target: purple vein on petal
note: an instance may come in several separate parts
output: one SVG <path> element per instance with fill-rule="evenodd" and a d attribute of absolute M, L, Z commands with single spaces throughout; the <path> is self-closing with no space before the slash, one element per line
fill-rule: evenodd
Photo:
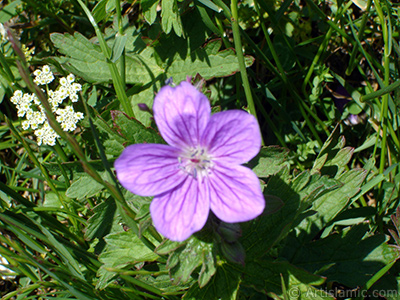
<path fill-rule="evenodd" d="M 183 181 L 186 176 L 179 168 L 178 155 L 179 151 L 171 146 L 158 144 L 135 144 L 127 147 L 115 162 L 115 167 L 118 179 L 125 188 L 136 194 L 143 196 L 153 196 L 160 194 L 173 188 Z"/>

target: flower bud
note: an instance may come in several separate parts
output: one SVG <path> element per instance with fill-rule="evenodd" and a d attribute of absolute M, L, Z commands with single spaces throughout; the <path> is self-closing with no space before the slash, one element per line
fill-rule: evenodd
<path fill-rule="evenodd" d="M 241 243 L 237 242 L 232 243 L 222 242 L 221 247 L 221 251 L 225 257 L 229 262 L 241 264 L 243 267 L 245 263 L 245 251 Z"/>
<path fill-rule="evenodd" d="M 221 222 L 218 227 L 217 230 L 218 234 L 221 236 L 222 240 L 227 242 L 230 243 L 236 242 L 238 239 L 242 234 L 241 229 L 239 224 L 235 223 L 227 223 Z"/>

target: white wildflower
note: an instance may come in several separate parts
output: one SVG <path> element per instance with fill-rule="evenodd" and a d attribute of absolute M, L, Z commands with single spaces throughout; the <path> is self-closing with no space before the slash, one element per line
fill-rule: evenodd
<path fill-rule="evenodd" d="M 24 117 L 27 119 L 22 121 L 21 126 L 23 130 L 32 129 L 37 138 L 37 142 L 39 146 L 43 144 L 46 145 L 54 146 L 59 136 L 50 126 L 46 117 L 45 110 L 40 101 L 35 94 L 24 93 L 18 89 L 9 100 L 16 106 L 19 117 Z M 78 102 L 78 93 L 81 89 L 81 85 L 75 82 L 75 76 L 70 74 L 66 77 L 59 79 L 59 85 L 55 90 L 47 89 L 48 100 L 51 106 L 52 111 L 56 114 L 56 119 L 64 131 L 72 131 L 76 129 L 78 121 L 84 118 L 84 114 L 80 112 L 75 112 L 73 106 L 69 105 L 64 106 L 64 108 L 60 107 L 65 99 L 69 98 L 71 102 Z M 40 69 L 34 71 L 35 81 L 38 85 L 42 85 L 50 83 L 54 80 L 54 76 L 49 66 L 45 65 Z M 41 90 L 46 94 L 46 90 Z"/>
<path fill-rule="evenodd" d="M 32 102 L 34 97 L 33 98 L 33 94 L 22 94 L 24 95 L 16 100 L 18 100 L 17 107 L 18 112 L 17 112 L 19 117 L 24 117 L 27 112 L 32 110 L 31 107 Z M 15 102 L 15 99 L 14 100 Z"/>
<path fill-rule="evenodd" d="M 82 87 L 79 83 L 75 83 L 75 76 L 72 74 L 70 74 L 66 77 L 64 77 L 60 79 L 60 85 L 62 85 L 58 88 L 64 92 L 70 99 L 73 103 L 78 101 L 78 97 L 77 92 L 81 91 Z"/>
<path fill-rule="evenodd" d="M 37 85 L 44 85 L 50 83 L 54 80 L 54 76 L 49 66 L 48 65 L 44 65 L 42 68 L 42 70 L 38 69 L 34 71 L 35 78 L 34 81 Z"/>
<path fill-rule="evenodd" d="M 72 73 L 70 74 L 66 77 L 66 78 L 69 84 L 71 84 L 75 81 L 75 77 Z"/>
<path fill-rule="evenodd" d="M 63 109 L 59 108 L 58 110 L 57 108 L 56 114 L 58 115 L 56 119 L 57 119 L 61 126 L 64 131 L 72 131 L 76 129 L 76 125 L 78 121 L 84 118 L 84 117 L 83 113 L 79 112 L 75 112 L 72 106 L 67 106 Z"/>
<path fill-rule="evenodd" d="M 14 105 L 18 105 L 18 104 L 21 100 L 23 96 L 23 94 L 21 90 L 16 90 L 18 91 L 15 91 L 13 95 L 10 99 L 10 100 Z"/>
<path fill-rule="evenodd" d="M 24 120 L 21 125 L 22 125 L 22 129 L 25 130 L 29 129 L 30 125 L 30 121 L 26 120 Z"/>
<path fill-rule="evenodd" d="M 52 110 L 55 111 L 58 107 L 64 100 L 68 95 L 61 89 L 59 89 L 55 91 L 49 90 L 48 96 L 49 94 L 49 98 L 48 100 L 52 107 Z"/>
<path fill-rule="evenodd" d="M 51 146 L 54 146 L 56 142 L 56 138 L 58 138 L 59 137 L 57 133 L 53 130 L 47 121 L 46 121 L 40 129 L 39 129 L 34 132 L 37 137 L 37 141 L 39 146 L 43 143 Z"/>

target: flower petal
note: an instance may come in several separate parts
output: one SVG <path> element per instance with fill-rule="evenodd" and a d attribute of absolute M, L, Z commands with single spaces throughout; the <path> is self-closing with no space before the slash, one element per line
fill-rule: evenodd
<path fill-rule="evenodd" d="M 167 86 L 162 87 L 154 100 L 153 108 L 155 121 L 162 136 L 169 145 L 179 148 L 196 147 L 210 117 L 211 110 L 209 102 L 206 96 L 189 83 L 184 81 L 175 87 Z"/>
<path fill-rule="evenodd" d="M 184 182 L 170 191 L 154 198 L 150 206 L 150 210 L 155 228 L 164 236 L 174 241 L 182 241 L 188 238 L 195 232 L 200 230 L 205 224 L 208 218 L 210 203 L 209 201 L 208 186 L 205 182 L 201 183 L 189 176 Z"/>
<path fill-rule="evenodd" d="M 141 196 L 155 196 L 170 190 L 177 186 L 184 180 L 187 175 L 179 168 L 178 155 L 178 150 L 168 145 L 154 144 L 136 144 L 126 147 L 114 164 L 118 179 L 123 186 L 131 192 Z"/>
<path fill-rule="evenodd" d="M 212 116 L 202 138 L 201 145 L 208 148 L 208 153 L 220 161 L 222 160 L 227 162 L 241 164 L 249 161 L 260 151 L 261 145 L 261 135 L 258 123 L 254 116 L 251 115 L 244 111 L 238 110 L 230 110 L 217 113 Z"/>
<path fill-rule="evenodd" d="M 263 212 L 265 205 L 265 201 L 262 192 L 259 180 L 253 171 L 248 168 L 239 165 L 226 167 L 216 163 L 214 167 L 212 174 L 209 175 L 209 185 L 210 191 L 211 209 L 218 218 L 225 222 L 231 223 L 248 221 L 255 218 Z"/>

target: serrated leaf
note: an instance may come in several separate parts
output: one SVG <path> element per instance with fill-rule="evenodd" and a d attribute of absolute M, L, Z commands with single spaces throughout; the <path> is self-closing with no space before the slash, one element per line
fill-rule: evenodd
<path fill-rule="evenodd" d="M 283 201 L 283 207 L 274 213 L 270 214 L 264 214 L 254 221 L 242 224 L 243 236 L 241 240 L 246 252 L 248 258 L 254 259 L 268 252 L 270 248 L 284 238 L 292 229 L 296 225 L 308 215 L 302 214 L 317 197 L 336 186 L 336 181 L 332 182 L 327 177 L 322 177 L 318 174 L 311 175 L 308 171 L 300 174 L 292 180 L 287 179 L 288 175 L 284 168 L 277 174 L 271 177 L 267 185 L 264 190 L 264 194 L 267 195 L 266 200 L 266 206 L 268 209 L 268 196 L 274 196 Z"/>
<path fill-rule="evenodd" d="M 178 247 L 170 255 L 168 259 L 167 266 L 170 272 L 171 281 L 175 284 L 184 283 L 188 282 L 193 271 L 202 265 L 199 278 L 199 283 L 203 286 L 209 281 L 214 274 L 216 269 L 215 267 L 214 244 L 202 241 L 193 236 L 181 247 L 177 244 L 173 243 L 169 244 L 170 248 L 165 246 L 156 249 L 158 253 L 163 252 L 168 249 L 170 250 L 174 247 Z"/>
<path fill-rule="evenodd" d="M 97 288 L 102 289 L 106 287 L 116 275 L 116 273 L 108 270 L 108 268 L 116 268 L 121 269 L 129 265 L 133 265 L 139 262 L 150 262 L 155 261 L 158 257 L 158 255 L 152 251 L 146 246 L 143 243 L 138 237 L 129 230 L 124 232 L 113 233 L 106 236 L 105 239 L 107 246 L 106 248 L 99 257 L 99 259 L 103 264 L 98 272 L 99 280 L 97 284 Z"/>
<path fill-rule="evenodd" d="M 307 238 L 312 239 L 314 235 L 332 220 L 345 208 L 348 203 L 350 198 L 356 194 L 360 189 L 360 187 L 367 173 L 364 169 L 353 169 L 341 175 L 336 182 L 342 186 L 327 192 L 319 197 L 313 204 L 311 209 L 317 213 L 303 220 L 299 227 L 300 228 L 309 234 Z"/>
<path fill-rule="evenodd" d="M 180 16 L 179 11 L 176 0 L 162 0 L 161 5 L 161 25 L 163 29 L 163 31 L 167 34 L 169 34 L 173 28 L 177 36 L 182 36 L 183 29 L 182 28 L 182 22 Z"/>
<path fill-rule="evenodd" d="M 203 261 L 198 280 L 199 287 L 201 288 L 205 286 L 210 280 L 215 273 L 216 271 L 216 266 L 214 260 L 215 260 L 214 256 L 212 252 L 206 252 L 203 257 L 204 261 Z"/>
<path fill-rule="evenodd" d="M 113 139 L 109 139 L 104 142 L 103 145 L 105 149 L 105 153 L 113 156 L 116 157 L 120 155 L 124 149 L 123 143 L 121 143 Z"/>
<path fill-rule="evenodd" d="M 119 143 L 123 144 L 125 140 L 122 136 L 117 133 L 114 129 L 109 126 L 106 121 L 99 116 L 97 116 L 94 120 L 94 124 L 99 131 L 99 133 L 104 133 L 108 135 L 111 140 L 114 140 Z"/>
<path fill-rule="evenodd" d="M 345 169 L 346 166 L 349 162 L 353 154 L 354 150 L 354 148 L 350 147 L 344 147 L 337 152 L 334 158 L 326 162 L 322 169 L 322 173 L 327 173 L 323 171 L 324 168 L 332 166 L 336 166 L 338 170 L 334 173 L 336 177 L 340 176 Z"/>
<path fill-rule="evenodd" d="M 221 48 L 222 47 L 222 43 L 220 39 L 216 39 L 214 40 L 210 40 L 212 41 L 208 42 L 204 48 L 206 54 L 209 55 L 214 55 L 218 54 L 218 52 Z"/>
<path fill-rule="evenodd" d="M 335 281 L 353 288 L 358 286 L 362 286 L 379 270 L 399 257 L 399 252 L 394 248 L 386 244 L 388 237 L 379 234 L 371 236 L 366 236 L 368 229 L 368 225 L 363 224 L 344 229 L 340 234 L 333 234 L 325 238 L 305 243 L 298 239 L 290 239 L 290 247 L 286 247 L 282 254 L 294 264 L 299 265 L 311 272 L 317 272 L 322 275 L 327 277 L 329 281 Z"/>
<path fill-rule="evenodd" d="M 155 21 L 157 14 L 157 6 L 159 2 L 159 0 L 141 0 L 141 5 L 143 14 L 145 19 L 149 25 L 152 25 Z"/>
<path fill-rule="evenodd" d="M 222 43 L 218 40 L 211 43 L 211 53 L 207 53 L 210 49 L 199 48 L 190 55 L 184 58 L 177 54 L 172 61 L 171 65 L 166 70 L 166 75 L 173 78 L 174 82 L 179 82 L 185 80 L 188 75 L 193 77 L 197 74 L 207 80 L 217 77 L 224 77 L 232 75 L 239 71 L 239 67 L 237 57 L 233 49 L 228 49 L 215 53 L 215 49 L 218 49 L 215 43 Z M 254 58 L 246 55 L 245 59 L 246 67 L 252 66 Z"/>
<path fill-rule="evenodd" d="M 103 142 L 106 154 L 114 155 L 114 157 L 119 156 L 127 145 L 139 143 L 165 143 L 159 134 L 153 129 L 149 127 L 145 127 L 142 123 L 135 119 L 130 118 L 120 111 L 111 111 L 111 115 L 113 120 L 113 125 L 112 129 L 102 118 L 96 118 L 94 122 L 100 133 L 106 133 L 110 137 Z"/>
<path fill-rule="evenodd" d="M 70 198 L 74 198 L 79 200 L 83 199 L 87 197 L 90 197 L 98 193 L 102 190 L 104 186 L 98 182 L 88 175 L 84 175 L 72 183 L 70 187 L 68 188 L 66 192 L 66 196 Z"/>
<path fill-rule="evenodd" d="M 155 252 L 159 254 L 160 255 L 164 255 L 168 254 L 177 249 L 185 245 L 186 243 L 186 241 L 182 242 L 178 242 L 169 240 L 170 239 L 166 239 L 156 248 Z"/>
<path fill-rule="evenodd" d="M 281 279 L 282 278 L 285 286 L 287 295 L 289 299 L 308 299 L 312 300 L 317 299 L 336 299 L 322 290 L 318 290 L 315 286 L 321 285 L 325 282 L 325 278 L 311 273 L 301 268 L 296 267 L 288 262 L 276 262 L 263 260 L 247 263 L 244 273 L 243 285 L 249 286 L 253 287 L 267 295 L 276 295 L 283 299 L 285 298 Z"/>
<path fill-rule="evenodd" d="M 161 290 L 165 293 L 169 293 L 180 292 L 187 289 L 194 284 L 194 280 L 191 280 L 184 284 L 175 285 L 171 284 L 170 278 L 169 275 L 165 274 L 166 275 L 160 274 L 162 275 L 154 276 L 155 277 L 148 275 L 144 276 L 140 275 L 136 277 L 139 280 L 156 288 Z"/>
<path fill-rule="evenodd" d="M 199 287 L 198 282 L 191 286 L 191 287 L 183 297 L 182 300 L 203 300 L 214 299 L 233 300 L 237 299 L 239 284 L 240 273 L 234 268 L 228 264 L 224 264 L 218 268 L 216 274 L 208 284 L 202 288 Z"/>
<path fill-rule="evenodd" d="M 99 46 L 94 44 L 81 34 L 76 32 L 73 36 L 69 34 L 63 34 L 55 33 L 51 34 L 51 40 L 61 53 L 65 55 L 64 57 L 55 57 L 55 59 L 65 67 L 69 71 L 91 83 L 98 83 L 111 82 L 112 78 L 106 59 L 101 51 Z M 126 83 L 135 84 L 145 84 L 151 82 L 156 77 L 162 73 L 162 71 L 151 57 L 153 49 L 147 48 L 140 54 L 126 54 Z"/>
<path fill-rule="evenodd" d="M 277 173 L 281 169 L 285 166 L 287 166 L 286 159 L 289 151 L 286 149 L 273 146 L 268 147 L 263 147 L 258 155 L 248 163 L 248 167 L 249 167 L 255 172 L 258 177 L 268 177 Z"/>
<path fill-rule="evenodd" d="M 324 165 L 329 166 L 335 165 L 331 161 L 335 158 L 338 152 L 344 147 L 345 141 L 344 137 L 340 135 L 340 127 L 336 125 L 336 127 L 326 141 L 323 146 L 318 156 L 313 165 L 312 172 L 321 172 L 322 174 L 326 174 L 321 171 Z M 343 167 L 343 165 L 340 166 Z"/>
<path fill-rule="evenodd" d="M 147 143 L 165 143 L 161 137 L 155 130 L 151 128 L 147 128 L 137 120 L 129 117 L 123 113 L 119 111 L 112 111 L 111 113 L 115 130 L 125 139 L 128 144 Z"/>

